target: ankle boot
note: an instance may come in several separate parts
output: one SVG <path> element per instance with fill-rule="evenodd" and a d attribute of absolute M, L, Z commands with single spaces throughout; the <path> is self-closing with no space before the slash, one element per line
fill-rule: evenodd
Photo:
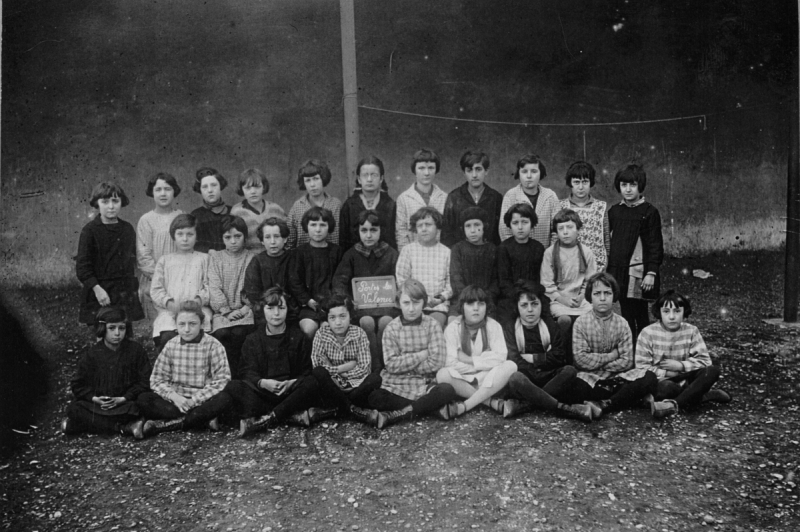
<path fill-rule="evenodd" d="M 374 427 L 378 426 L 379 411 L 372 409 L 367 409 L 354 406 L 351 405 L 350 410 L 352 417 L 361 422 Z"/>
<path fill-rule="evenodd" d="M 505 405 L 505 400 L 500 398 L 491 398 L 489 403 L 489 407 L 494 411 L 502 415 L 504 413 Z"/>
<path fill-rule="evenodd" d="M 260 430 L 267 430 L 273 428 L 279 423 L 273 411 L 268 414 L 257 418 L 248 418 L 240 420 L 240 426 L 239 437 L 241 438 Z"/>
<path fill-rule="evenodd" d="M 321 408 L 313 407 L 308 409 L 308 413 L 310 424 L 314 424 L 324 420 L 336 417 L 338 413 L 338 408 Z"/>
<path fill-rule="evenodd" d="M 510 418 L 514 416 L 519 415 L 530 411 L 534 408 L 529 403 L 521 401 L 517 399 L 506 399 L 504 403 L 503 414 L 503 418 Z"/>
<path fill-rule="evenodd" d="M 579 405 L 573 405 L 558 403 L 557 409 L 559 413 L 565 417 L 579 419 L 585 422 L 590 423 L 592 420 L 592 408 L 588 405 L 581 404 Z"/>
<path fill-rule="evenodd" d="M 730 394 L 720 389 L 714 388 L 705 393 L 702 398 L 703 403 L 707 402 L 726 403 L 731 402 L 732 398 Z"/>
<path fill-rule="evenodd" d="M 123 425 L 118 426 L 119 430 L 122 434 L 131 436 L 138 440 L 144 439 L 144 433 L 143 429 L 144 425 L 144 418 L 139 419 Z"/>
<path fill-rule="evenodd" d="M 379 412 L 378 415 L 377 428 L 382 429 L 387 426 L 403 420 L 411 420 L 413 417 L 413 410 L 411 405 L 399 410 L 384 412 Z"/>
<path fill-rule="evenodd" d="M 653 402 L 651 405 L 651 413 L 654 418 L 658 419 L 662 419 L 672 415 L 678 413 L 679 409 L 677 402 L 671 399 L 665 399 L 667 400 Z"/>
<path fill-rule="evenodd" d="M 175 419 L 165 420 L 149 420 L 144 423 L 143 428 L 143 436 L 148 437 L 160 433 L 181 430 L 183 427 L 184 417 L 180 417 Z"/>
<path fill-rule="evenodd" d="M 463 410 L 462 414 L 466 412 L 466 408 L 463 402 L 458 401 L 454 401 L 447 404 L 442 407 L 436 411 L 437 416 L 446 421 L 458 417 L 463 404 Z"/>
<path fill-rule="evenodd" d="M 309 410 L 303 410 L 291 415 L 286 419 L 286 423 L 290 425 L 303 427 L 307 428 L 311 426 L 311 420 L 309 414 Z"/>
<path fill-rule="evenodd" d="M 611 405 L 611 400 L 600 400 L 598 401 L 591 401 L 585 402 L 590 406 L 592 413 L 593 419 L 598 419 L 605 415 Z"/>

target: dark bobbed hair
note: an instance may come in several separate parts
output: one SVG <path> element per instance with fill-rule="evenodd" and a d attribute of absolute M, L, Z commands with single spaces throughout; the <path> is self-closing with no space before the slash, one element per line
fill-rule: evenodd
<path fill-rule="evenodd" d="M 314 206 L 306 211 L 301 218 L 301 227 L 307 234 L 308 230 L 308 225 L 310 221 L 323 221 L 327 223 L 329 233 L 332 233 L 336 227 L 336 221 L 331 211 L 325 208 L 317 206 Z"/>
<path fill-rule="evenodd" d="M 409 223 L 411 232 L 416 234 L 416 226 L 417 222 L 426 218 L 431 217 L 438 230 L 441 229 L 443 224 L 443 216 L 438 210 L 430 206 L 425 206 L 416 211 L 410 218 Z"/>
<path fill-rule="evenodd" d="M 676 308 L 683 308 L 684 312 L 684 318 L 688 318 L 692 313 L 691 301 L 685 296 L 677 292 L 673 289 L 670 289 L 659 297 L 653 304 L 651 308 L 652 314 L 657 320 L 661 320 L 661 310 L 662 308 L 671 304 Z"/>
<path fill-rule="evenodd" d="M 532 228 L 538 223 L 538 217 L 533 207 L 528 203 L 517 203 L 507 210 L 503 218 L 505 224 L 509 229 L 514 214 L 518 214 L 522 217 L 530 219 Z"/>
<path fill-rule="evenodd" d="M 463 318 L 464 312 L 464 307 L 465 303 L 482 302 L 486 303 L 486 318 L 494 308 L 493 299 L 487 291 L 480 287 L 473 285 L 468 285 L 463 289 L 459 295 L 458 304 L 458 312 Z"/>
<path fill-rule="evenodd" d="M 612 275 L 606 272 L 601 272 L 595 274 L 587 280 L 584 296 L 587 301 L 591 303 L 592 302 L 592 298 L 591 294 L 595 284 L 600 283 L 610 287 L 613 293 L 613 302 L 618 301 L 620 292 L 618 283 Z"/>
<path fill-rule="evenodd" d="M 482 208 L 475 206 L 471 206 L 464 210 L 459 215 L 459 222 L 462 229 L 466 222 L 472 220 L 480 220 L 483 224 L 485 229 L 489 223 L 489 214 Z"/>
<path fill-rule="evenodd" d="M 241 173 L 238 180 L 236 191 L 237 195 L 242 196 L 244 195 L 243 188 L 245 186 L 254 186 L 259 182 L 263 188 L 263 194 L 267 194 L 270 187 L 269 182 L 265 174 L 259 168 L 248 168 Z"/>
<path fill-rule="evenodd" d="M 194 300 L 188 300 L 181 302 L 180 306 L 177 314 L 184 313 L 189 313 L 194 314 L 199 317 L 201 325 L 205 322 L 205 315 L 203 312 L 202 305 Z"/>
<path fill-rule="evenodd" d="M 545 293 L 543 286 L 532 280 L 528 280 L 518 279 L 513 285 L 513 294 L 514 308 L 517 315 L 518 316 L 517 306 L 522 297 L 526 296 L 530 299 L 535 298 L 541 302 L 542 304 Z"/>
<path fill-rule="evenodd" d="M 566 173 L 565 182 L 568 188 L 572 188 L 572 179 L 588 179 L 590 183 L 590 188 L 595 186 L 595 182 L 596 172 L 594 168 L 590 163 L 583 161 L 578 161 L 571 164 Z"/>
<path fill-rule="evenodd" d="M 615 176 L 614 183 L 614 187 L 618 193 L 620 190 L 620 183 L 637 183 L 639 193 L 643 193 L 645 189 L 647 180 L 646 177 L 646 173 L 641 165 L 634 164 L 630 164 L 624 168 L 619 170 Z"/>
<path fill-rule="evenodd" d="M 222 217 L 221 222 L 222 229 L 221 232 L 223 235 L 231 229 L 235 229 L 243 234 L 244 238 L 247 239 L 248 235 L 248 228 L 246 222 L 239 216 L 226 215 Z"/>
<path fill-rule="evenodd" d="M 95 334 L 98 339 L 104 339 L 106 332 L 106 325 L 109 323 L 125 323 L 126 330 L 124 338 L 129 340 L 133 338 L 133 328 L 125 310 L 123 308 L 114 306 L 103 307 L 97 312 L 95 322 Z"/>
<path fill-rule="evenodd" d="M 201 185 L 203 178 L 213 176 L 216 178 L 220 186 L 220 190 L 224 190 L 227 186 L 228 183 L 225 177 L 215 169 L 210 167 L 203 167 L 196 172 L 195 181 L 193 184 L 193 191 L 197 193 L 201 193 Z"/>
<path fill-rule="evenodd" d="M 93 187 L 90 200 L 89 202 L 91 207 L 98 208 L 98 199 L 107 199 L 116 196 L 120 199 L 122 208 L 130 204 L 129 200 L 121 186 L 113 182 L 101 182 Z"/>
<path fill-rule="evenodd" d="M 194 215 L 182 213 L 175 217 L 172 221 L 169 228 L 169 234 L 174 241 L 176 231 L 180 229 L 191 228 L 197 228 L 197 221 Z"/>
<path fill-rule="evenodd" d="M 282 298 L 288 307 L 287 294 L 281 286 L 275 286 L 266 290 L 261 297 L 261 302 L 264 308 L 279 305 Z"/>
<path fill-rule="evenodd" d="M 415 173 L 416 169 L 416 165 L 421 162 L 433 162 L 435 166 L 436 173 L 439 173 L 440 169 L 440 159 L 438 155 L 433 151 L 429 149 L 424 148 L 417 150 L 414 154 L 411 165 L 411 172 Z"/>
<path fill-rule="evenodd" d="M 369 156 L 364 158 L 363 158 L 358 162 L 355 173 L 356 177 L 355 191 L 359 191 L 362 186 L 360 182 L 359 177 L 362 166 L 369 165 L 374 165 L 378 167 L 380 175 L 383 179 L 385 172 L 383 161 L 375 156 Z M 381 182 L 381 190 L 388 192 L 388 186 L 384 178 Z"/>
<path fill-rule="evenodd" d="M 349 313 L 351 322 L 355 319 L 356 315 L 354 302 L 347 296 L 340 293 L 335 293 L 321 302 L 321 307 L 326 316 L 333 309 L 339 307 L 345 307 Z"/>
<path fill-rule="evenodd" d="M 368 221 L 374 226 L 377 226 L 383 229 L 384 223 L 380 215 L 377 211 L 373 210 L 365 210 L 360 212 L 357 218 L 357 224 L 359 227 Z"/>
<path fill-rule="evenodd" d="M 538 155 L 534 154 L 527 154 L 517 161 L 516 168 L 513 178 L 518 181 L 519 177 L 519 172 L 521 168 L 528 164 L 537 164 L 540 171 L 540 180 L 545 178 L 547 176 L 547 172 L 544 163 Z"/>
<path fill-rule="evenodd" d="M 399 304 L 400 297 L 405 292 L 411 299 L 416 301 L 421 300 L 423 301 L 423 307 L 427 306 L 428 300 L 428 294 L 423 284 L 419 281 L 413 278 L 409 278 L 401 284 L 398 289 L 396 298 Z"/>
<path fill-rule="evenodd" d="M 306 191 L 304 179 L 307 177 L 320 176 L 324 187 L 325 187 L 330 183 L 332 176 L 330 169 L 326 163 L 315 159 L 309 159 L 302 164 L 298 171 L 298 177 L 297 181 L 300 191 Z"/>
<path fill-rule="evenodd" d="M 165 172 L 159 172 L 148 178 L 146 190 L 146 195 L 151 198 L 154 197 L 153 190 L 158 180 L 162 180 L 163 181 L 173 188 L 174 193 L 174 197 L 178 197 L 181 191 L 181 189 L 177 182 L 176 178 L 170 174 Z"/>
<path fill-rule="evenodd" d="M 553 216 L 551 232 L 557 233 L 558 224 L 570 222 L 575 223 L 577 229 L 579 230 L 583 227 L 583 223 L 578 214 L 574 211 L 570 209 L 561 209 Z"/>
<path fill-rule="evenodd" d="M 258 225 L 256 232 L 256 236 L 258 237 L 259 241 L 263 241 L 263 228 L 267 226 L 275 226 L 279 228 L 280 236 L 283 238 L 288 238 L 290 234 L 290 229 L 286 221 L 281 218 L 277 217 L 270 217 L 265 220 Z"/>
<path fill-rule="evenodd" d="M 462 171 L 466 171 L 468 168 L 472 168 L 476 164 L 481 164 L 485 170 L 489 170 L 490 161 L 488 155 L 482 152 L 478 152 L 466 151 L 462 156 L 459 163 Z"/>

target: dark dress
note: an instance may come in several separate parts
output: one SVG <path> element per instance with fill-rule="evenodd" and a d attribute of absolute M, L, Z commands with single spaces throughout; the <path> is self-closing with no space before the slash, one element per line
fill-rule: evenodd
<path fill-rule="evenodd" d="M 223 213 L 217 214 L 204 206 L 199 207 L 190 213 L 197 219 L 197 226 L 196 228 L 197 238 L 194 250 L 205 253 L 212 249 L 215 250 L 225 250 L 225 245 L 223 239 L 223 227 L 222 225 L 223 217 L 230 214 L 231 207 L 226 204 Z"/>
<path fill-rule="evenodd" d="M 518 280 L 531 280 L 540 285 L 540 273 L 544 252 L 544 246 L 532 237 L 524 244 L 520 244 L 512 237 L 503 241 L 497 249 L 497 260 L 498 280 L 501 294 L 498 306 L 498 313 L 501 322 L 509 320 L 514 313 L 514 305 L 513 298 L 514 294 L 513 285 Z M 549 314 L 549 305 L 543 303 L 542 315 Z"/>
<path fill-rule="evenodd" d="M 373 249 L 368 250 L 360 244 L 356 245 L 345 252 L 334 275 L 332 286 L 334 292 L 347 295 L 353 300 L 352 286 L 351 282 L 353 278 L 360 277 L 394 276 L 397 261 L 399 254 L 394 248 L 382 242 Z M 383 316 L 394 315 L 393 309 L 385 308 L 371 308 L 358 310 L 358 316 Z"/>
<path fill-rule="evenodd" d="M 76 274 L 82 286 L 79 322 L 87 324 L 95 323 L 96 314 L 101 307 L 92 289 L 99 284 L 108 294 L 112 305 L 124 308 L 130 321 L 136 321 L 145 317 L 138 296 L 138 280 L 134 273 L 136 262 L 136 234 L 131 224 L 120 219 L 114 224 L 103 224 L 99 214 L 81 230 L 76 261 Z"/>
<path fill-rule="evenodd" d="M 502 194 L 487 185 L 486 184 L 480 198 L 476 204 L 469 190 L 469 183 L 464 183 L 448 194 L 443 213 L 443 227 L 440 241 L 446 246 L 451 247 L 465 238 L 460 221 L 460 215 L 465 209 L 476 206 L 488 212 L 489 225 L 484 228 L 484 238 L 497 246 L 501 242 L 498 229 L 503 198 Z"/>
<path fill-rule="evenodd" d="M 645 202 L 634 207 L 618 204 L 611 207 L 608 214 L 611 235 L 610 252 L 607 270 L 619 283 L 621 298 L 625 298 L 628 286 L 630 261 L 635 249 L 637 241 L 641 237 L 642 245 L 643 271 L 645 275 L 649 272 L 655 272 L 655 283 L 651 290 L 643 292 L 643 299 L 654 300 L 658 298 L 660 293 L 660 274 L 659 270 L 664 256 L 661 228 L 662 222 L 659 212 L 651 203 Z"/>
<path fill-rule="evenodd" d="M 458 297 L 466 286 L 472 285 L 485 289 L 491 296 L 494 303 L 498 302 L 500 295 L 497 266 L 497 247 L 488 241 L 482 245 L 475 245 L 463 239 L 451 248 L 450 279 L 453 295 L 451 305 L 451 314 L 457 315 Z"/>
<path fill-rule="evenodd" d="M 243 287 L 243 291 L 254 313 L 254 317 L 257 324 L 265 323 L 263 308 L 260 302 L 264 292 L 272 287 L 279 286 L 286 292 L 287 305 L 288 309 L 287 321 L 297 321 L 299 314 L 299 305 L 291 293 L 289 276 L 290 269 L 295 268 L 294 251 L 290 250 L 277 257 L 270 257 L 265 250 L 256 255 L 250 262 L 245 271 L 245 277 Z"/>
<path fill-rule="evenodd" d="M 361 192 L 358 188 L 344 203 L 341 210 L 339 225 L 339 244 L 344 252 L 348 251 L 351 247 L 360 242 L 358 218 L 361 212 L 367 210 L 360 197 Z M 396 223 L 396 204 L 386 191 L 381 191 L 379 201 L 376 210 L 382 220 L 381 238 L 393 248 L 397 248 L 395 229 Z"/>
<path fill-rule="evenodd" d="M 338 245 L 330 243 L 324 248 L 313 247 L 310 243 L 299 245 L 295 252 L 295 266 L 290 269 L 289 274 L 290 289 L 295 299 L 301 307 L 301 312 L 305 310 L 310 311 L 308 316 L 302 315 L 301 319 L 305 317 L 315 319 L 319 319 L 318 313 L 306 308 L 310 299 L 314 299 L 319 305 L 332 294 L 332 279 L 342 257 L 342 250 Z M 311 317 L 311 313 L 315 314 L 315 318 Z"/>

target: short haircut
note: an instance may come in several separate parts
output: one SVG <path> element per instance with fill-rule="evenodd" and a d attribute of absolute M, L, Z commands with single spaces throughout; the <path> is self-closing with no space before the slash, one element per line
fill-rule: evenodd
<path fill-rule="evenodd" d="M 182 213 L 175 217 L 172 221 L 169 228 L 169 234 L 174 241 L 176 231 L 180 229 L 191 228 L 197 228 L 197 221 L 194 215 Z"/>
<path fill-rule="evenodd" d="M 221 220 L 222 231 L 221 231 L 223 235 L 229 231 L 229 230 L 234 229 L 242 233 L 247 240 L 248 234 L 248 229 L 247 224 L 240 216 L 224 215 Z"/>
<path fill-rule="evenodd" d="M 634 164 L 630 164 L 624 168 L 619 170 L 615 176 L 614 183 L 614 188 L 620 193 L 621 183 L 637 183 L 639 193 L 643 193 L 646 186 L 646 173 L 641 165 Z"/>
<path fill-rule="evenodd" d="M 578 214 L 574 211 L 570 209 L 560 209 L 554 216 L 552 222 L 552 232 L 557 232 L 558 224 L 564 223 L 571 222 L 575 223 L 577 229 L 579 230 L 583 227 L 583 223 Z"/>
<path fill-rule="evenodd" d="M 428 305 L 428 294 L 423 284 L 419 281 L 413 278 L 409 278 L 401 284 L 397 293 L 397 298 L 398 302 L 403 293 L 407 294 L 412 300 L 416 301 L 423 300 L 423 307 Z"/>
<path fill-rule="evenodd" d="M 202 308 L 201 304 L 194 300 L 182 301 L 179 307 L 178 314 L 183 313 L 189 313 L 194 314 L 199 317 L 201 325 L 205 320 L 205 315 Z"/>
<path fill-rule="evenodd" d="M 480 164 L 485 170 L 489 170 L 490 161 L 488 155 L 482 152 L 478 152 L 466 151 L 462 156 L 459 163 L 462 171 L 466 171 L 468 168 L 472 168 L 475 164 Z"/>
<path fill-rule="evenodd" d="M 335 293 L 327 298 L 321 303 L 321 307 L 326 316 L 329 314 L 332 309 L 339 307 L 345 307 L 349 313 L 351 321 L 355 319 L 355 307 L 353 301 L 346 295 L 339 293 Z"/>
<path fill-rule="evenodd" d="M 265 220 L 257 227 L 256 234 L 257 238 L 261 241 L 263 240 L 263 228 L 267 226 L 275 226 L 279 228 L 279 233 L 282 238 L 288 238 L 290 234 L 290 230 L 288 225 L 284 219 L 277 217 L 270 217 Z"/>
<path fill-rule="evenodd" d="M 261 302 L 264 307 L 276 306 L 280 304 L 282 298 L 288 307 L 287 294 L 282 287 L 278 286 L 274 286 L 266 290 L 263 294 L 261 298 Z"/>
<path fill-rule="evenodd" d="M 263 188 L 263 194 L 268 193 L 270 186 L 267 177 L 260 169 L 254 168 L 248 168 L 240 174 L 236 190 L 237 195 L 242 196 L 244 195 L 243 186 L 255 186 L 260 183 Z"/>
<path fill-rule="evenodd" d="M 443 217 L 441 213 L 433 207 L 427 206 L 419 209 L 411 216 L 409 223 L 411 232 L 416 233 L 416 226 L 417 222 L 426 218 L 431 217 L 438 230 L 441 229 L 443 222 Z"/>
<path fill-rule="evenodd" d="M 503 218 L 505 225 L 510 228 L 514 213 L 517 214 L 521 217 L 531 219 L 531 226 L 534 227 L 538 222 L 538 218 L 534 209 L 529 203 L 517 203 L 507 210 Z"/>
<path fill-rule="evenodd" d="M 543 162 L 538 155 L 534 154 L 527 154 L 517 161 L 516 165 L 516 169 L 513 177 L 517 180 L 519 179 L 520 169 L 529 164 L 537 164 L 540 171 L 540 179 L 544 179 L 547 174 L 546 168 Z"/>
<path fill-rule="evenodd" d="M 126 329 L 124 339 L 131 339 L 133 336 L 133 328 L 125 310 L 123 308 L 115 306 L 100 307 L 96 315 L 95 324 L 96 325 L 95 332 L 97 338 L 101 339 L 105 337 L 107 331 L 106 326 L 109 323 L 125 323 Z"/>
<path fill-rule="evenodd" d="M 364 224 L 368 221 L 371 225 L 376 226 L 383 228 L 383 221 L 378 212 L 374 210 L 365 210 L 360 212 L 357 218 L 357 223 L 359 227 Z"/>
<path fill-rule="evenodd" d="M 356 169 L 356 188 L 359 189 L 361 188 L 361 184 L 359 178 L 360 173 L 362 166 L 369 165 L 374 165 L 378 167 L 381 178 L 385 175 L 385 171 L 384 166 L 382 160 L 375 156 L 369 156 L 361 159 L 358 163 Z M 385 179 L 381 183 L 381 190 L 388 191 L 388 186 Z"/>
<path fill-rule="evenodd" d="M 543 300 L 545 293 L 543 286 L 532 280 L 526 280 L 518 279 L 513 286 L 513 293 L 514 309 L 517 309 L 517 305 L 524 295 L 530 300 L 536 299 L 543 303 Z M 519 311 L 515 310 L 517 316 Z"/>
<path fill-rule="evenodd" d="M 201 193 L 201 185 L 203 178 L 211 176 L 216 178 L 220 186 L 220 190 L 224 190 L 228 184 L 226 179 L 216 169 L 209 167 L 203 167 L 196 172 L 195 181 L 193 185 L 193 191 L 197 193 Z"/>
<path fill-rule="evenodd" d="M 308 225 L 310 221 L 323 221 L 327 223 L 329 233 L 333 233 L 337 224 L 331 211 L 325 208 L 317 206 L 314 206 L 306 211 L 301 218 L 301 227 L 307 234 L 308 230 Z"/>
<path fill-rule="evenodd" d="M 411 165 L 411 172 L 414 173 L 416 172 L 416 165 L 421 162 L 433 162 L 435 166 L 436 173 L 439 173 L 440 169 L 440 161 L 439 157 L 436 153 L 431 150 L 423 148 L 415 152 L 413 158 Z"/>
<path fill-rule="evenodd" d="M 305 178 L 320 175 L 324 188 L 330 183 L 332 177 L 331 172 L 327 164 L 315 159 L 309 159 L 302 164 L 299 169 L 297 182 L 300 190 L 305 192 Z"/>
<path fill-rule="evenodd" d="M 483 224 L 485 230 L 487 228 L 489 221 L 489 214 L 482 208 L 475 206 L 471 206 L 461 212 L 459 216 L 459 222 L 462 229 L 466 222 L 472 220 L 480 220 Z"/>
<path fill-rule="evenodd" d="M 588 179 L 590 183 L 590 188 L 594 187 L 596 172 L 594 168 L 590 163 L 583 161 L 578 161 L 571 164 L 566 173 L 565 182 L 568 188 L 572 188 L 572 179 Z"/>
<path fill-rule="evenodd" d="M 619 300 L 619 286 L 615 278 L 607 272 L 601 272 L 595 274 L 587 280 L 584 296 L 586 300 L 591 303 L 592 299 L 591 293 L 592 293 L 595 284 L 600 283 L 605 285 L 611 288 L 613 293 L 613 303 Z"/>
<path fill-rule="evenodd" d="M 683 308 L 684 312 L 684 318 L 688 318 L 692 313 L 691 301 L 685 296 L 672 289 L 670 289 L 659 297 L 653 304 L 651 309 L 653 315 L 657 320 L 661 320 L 661 309 L 670 305 L 670 304 L 676 308 Z"/>
<path fill-rule="evenodd" d="M 483 302 L 487 305 L 485 318 L 493 309 L 493 301 L 491 295 L 487 291 L 480 287 L 472 285 L 468 285 L 463 289 L 459 295 L 458 304 L 458 311 L 459 315 L 463 316 L 463 311 L 465 303 Z"/>
<path fill-rule="evenodd" d="M 147 197 L 154 197 L 153 190 L 158 180 L 162 180 L 163 181 L 173 188 L 174 193 L 174 197 L 178 197 L 181 191 L 181 189 L 175 177 L 168 173 L 163 172 L 159 172 L 148 178 L 146 192 Z"/>
<path fill-rule="evenodd" d="M 124 207 L 129 204 L 129 200 L 124 191 L 119 185 L 113 182 L 101 182 L 92 189 L 90 201 L 90 205 L 95 208 L 98 208 L 98 199 L 108 199 L 115 196 L 119 198 L 121 202 L 121 206 Z"/>

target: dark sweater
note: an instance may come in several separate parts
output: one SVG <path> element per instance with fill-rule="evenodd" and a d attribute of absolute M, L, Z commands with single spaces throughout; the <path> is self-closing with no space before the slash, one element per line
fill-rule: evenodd
<path fill-rule="evenodd" d="M 311 343 L 302 331 L 296 325 L 288 325 L 284 333 L 273 335 L 267 335 L 265 327 L 261 327 L 255 332 L 247 336 L 241 351 L 241 371 L 242 379 L 255 389 L 260 390 L 257 382 L 261 379 L 285 380 L 310 375 L 312 369 L 311 354 Z"/>
<path fill-rule="evenodd" d="M 292 294 L 290 288 L 289 272 L 294 266 L 294 251 L 290 250 L 278 257 L 271 257 L 264 251 L 256 255 L 250 262 L 245 271 L 245 277 L 243 287 L 243 291 L 249 305 L 253 310 L 257 323 L 264 323 L 265 320 L 261 303 L 261 298 L 267 289 L 277 286 L 282 287 L 286 293 L 288 311 L 287 320 L 292 321 L 298 319 L 299 306 Z"/>
<path fill-rule="evenodd" d="M 515 331 L 516 320 L 509 323 L 504 324 L 503 329 L 508 352 L 508 359 L 517 364 L 518 370 L 527 376 L 532 381 L 540 382 L 549 380 L 556 374 L 557 370 L 567 364 L 562 334 L 559 326 L 546 318 L 544 322 L 550 334 L 550 350 L 545 353 L 538 326 L 530 329 L 523 326 L 523 332 L 525 340 L 525 348 L 524 353 L 533 355 L 546 353 L 546 357 L 543 363 L 530 363 L 523 359 L 517 345 Z"/>
<path fill-rule="evenodd" d="M 344 203 L 341 210 L 339 225 L 339 244 L 344 253 L 360 241 L 358 219 L 359 214 L 366 210 L 360 196 L 360 190 L 356 190 Z M 381 191 L 379 202 L 375 210 L 382 220 L 381 239 L 389 244 L 392 248 L 397 248 L 395 231 L 396 219 L 396 204 L 386 191 Z"/>
<path fill-rule="evenodd" d="M 484 238 L 495 245 L 500 245 L 500 239 L 498 228 L 503 197 L 504 196 L 486 184 L 477 205 L 469 190 L 469 184 L 465 183 L 448 194 L 443 213 L 443 225 L 440 242 L 447 246 L 451 247 L 464 238 L 463 228 L 459 219 L 461 212 L 470 207 L 480 207 L 488 213 L 489 223 L 484 229 Z"/>
<path fill-rule="evenodd" d="M 611 236 L 609 260 L 607 270 L 618 281 L 620 288 L 620 292 L 624 295 L 627 291 L 630 261 L 635 249 L 637 240 L 641 237 L 644 274 L 651 272 L 656 273 L 654 288 L 642 294 L 645 299 L 657 299 L 660 292 L 660 276 L 659 272 L 664 256 L 661 228 L 661 218 L 658 210 L 651 203 L 645 202 L 635 207 L 630 207 L 619 204 L 612 206 L 608 213 Z"/>
<path fill-rule="evenodd" d="M 540 272 L 544 251 L 543 245 L 531 237 L 526 244 L 520 244 L 513 237 L 505 240 L 498 247 L 497 252 L 498 278 L 502 299 L 509 300 L 513 298 L 513 285 L 518 279 L 531 280 L 540 283 Z"/>
<path fill-rule="evenodd" d="M 489 242 L 479 245 L 472 244 L 464 239 L 451 248 L 450 280 L 453 293 L 452 304 L 456 304 L 460 294 L 467 285 L 474 285 L 488 291 L 496 304 L 499 298 L 500 293 L 497 270 L 497 247 Z"/>
<path fill-rule="evenodd" d="M 332 286 L 334 293 L 345 294 L 354 299 L 351 282 L 353 278 L 360 277 L 394 276 L 399 253 L 387 244 L 383 243 L 380 249 L 371 249 L 368 254 L 363 253 L 363 246 L 359 245 L 351 248 L 345 252 L 334 275 Z M 377 308 L 373 309 L 363 309 L 359 311 L 359 315 L 377 316 L 388 315 L 390 311 L 384 308 Z"/>
<path fill-rule="evenodd" d="M 342 258 L 342 250 L 338 245 L 329 243 L 326 248 L 315 248 L 310 243 L 301 245 L 295 250 L 295 266 L 289 272 L 290 289 L 301 307 L 307 305 L 310 299 L 314 299 L 319 304 L 332 293 L 331 287 L 334 274 Z"/>
<path fill-rule="evenodd" d="M 194 250 L 206 253 L 210 250 L 225 250 L 225 245 L 223 239 L 223 231 L 222 220 L 224 216 L 230 214 L 231 207 L 226 205 L 223 213 L 217 214 L 203 206 L 196 209 L 191 213 L 197 220 L 197 238 Z"/>
<path fill-rule="evenodd" d="M 134 402 L 140 394 L 149 390 L 149 382 L 151 367 L 148 357 L 140 344 L 126 339 L 122 341 L 117 351 L 110 350 L 102 340 L 94 345 L 80 359 L 75 376 L 71 382 L 71 389 L 76 400 L 91 402 L 94 396 L 124 397 L 130 402 Z"/>

